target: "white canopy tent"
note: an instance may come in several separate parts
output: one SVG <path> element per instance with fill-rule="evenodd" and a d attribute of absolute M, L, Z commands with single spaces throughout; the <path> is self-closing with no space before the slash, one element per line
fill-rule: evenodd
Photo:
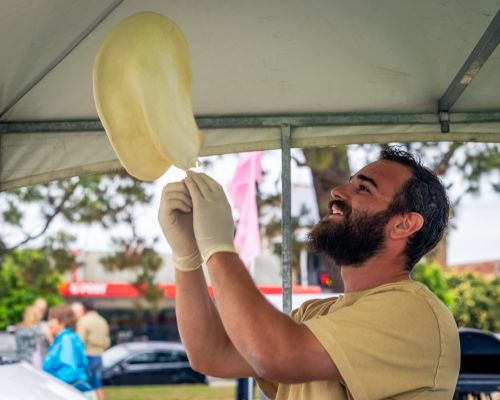
<path fill-rule="evenodd" d="M 338 144 L 401 141 L 477 141 L 500 142 L 500 50 L 496 49 L 500 36 L 500 0 L 386 0 L 382 1 L 364 0 L 143 0 L 0 0 L 0 191 L 91 172 L 103 172 L 119 168 L 119 164 L 97 117 L 92 95 L 92 63 L 102 40 L 119 22 L 138 11 L 154 11 L 171 17 L 183 31 L 190 46 L 193 68 L 193 106 L 199 126 L 208 136 L 200 155 L 283 148 L 284 211 L 289 205 L 289 147 L 330 146 Z"/>
<path fill-rule="evenodd" d="M 274 0 L 270 1 L 218 0 L 119 1 L 113 0 L 0 0 L 0 74 L 1 190 L 89 172 L 96 172 L 118 167 L 118 163 L 98 120 L 92 96 L 91 67 L 99 45 L 110 30 L 131 14 L 148 9 L 172 17 L 184 32 L 190 46 L 193 65 L 193 105 L 200 127 L 206 131 L 207 139 L 200 155 L 280 148 L 280 125 L 291 125 L 291 147 L 299 147 L 400 140 L 451 140 L 500 141 L 500 52 L 496 50 L 463 94 L 442 116 L 451 121 L 449 133 L 442 134 L 437 104 L 489 26 L 491 31 L 480 46 L 494 50 L 499 37 L 499 0 L 453 0 L 444 2 L 401 0 L 374 1 L 368 0 Z M 486 60 L 484 48 L 470 64 L 461 78 L 464 87 Z"/>

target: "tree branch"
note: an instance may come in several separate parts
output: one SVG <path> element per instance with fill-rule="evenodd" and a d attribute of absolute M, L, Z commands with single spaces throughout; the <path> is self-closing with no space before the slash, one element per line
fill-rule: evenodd
<path fill-rule="evenodd" d="M 300 161 L 298 158 L 292 155 L 291 158 L 295 162 L 298 167 L 309 167 L 309 164 L 308 166 L 307 162 Z"/>
<path fill-rule="evenodd" d="M 17 244 L 5 250 L 10 251 L 15 249 L 29 242 L 38 238 L 44 234 L 47 230 L 54 219 L 63 209 L 65 204 L 73 194 L 78 184 L 74 184 L 67 188 L 63 196 L 59 205 L 55 207 L 52 213 L 46 216 L 46 220 L 44 225 L 41 231 L 34 235 L 27 235 L 27 237 Z"/>
<path fill-rule="evenodd" d="M 438 176 L 442 175 L 446 172 L 449 167 L 449 166 L 451 159 L 456 151 L 463 143 L 461 143 L 453 142 L 448 150 L 443 156 L 439 163 L 438 164 L 434 169 L 434 173 Z"/>

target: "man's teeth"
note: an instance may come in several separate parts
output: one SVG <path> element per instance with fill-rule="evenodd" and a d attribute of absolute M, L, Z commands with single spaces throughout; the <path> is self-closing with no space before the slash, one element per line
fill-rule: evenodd
<path fill-rule="evenodd" d="M 332 214 L 337 215 L 343 215 L 343 212 L 335 208 L 332 208 Z"/>

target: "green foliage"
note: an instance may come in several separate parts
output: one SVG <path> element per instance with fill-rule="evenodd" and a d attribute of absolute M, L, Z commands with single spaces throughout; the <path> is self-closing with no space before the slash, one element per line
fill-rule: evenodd
<path fill-rule="evenodd" d="M 54 305 L 62 302 L 62 298 L 59 294 L 58 287 L 63 281 L 63 272 L 68 271 L 75 262 L 74 255 L 59 248 L 55 253 L 48 245 L 38 249 L 17 249 L 6 254 L 0 267 L 0 329 L 4 329 L 9 325 L 21 321 L 23 312 L 26 306 L 32 303 L 38 296 L 46 299 L 49 305 Z"/>
<path fill-rule="evenodd" d="M 500 277 L 488 280 L 477 274 L 470 273 L 462 274 L 453 273 L 452 271 L 444 273 L 438 263 L 430 263 L 420 262 L 414 269 L 412 273 L 413 279 L 423 283 L 450 308 L 459 327 L 466 327 L 480 329 L 495 332 L 500 332 Z"/>
<path fill-rule="evenodd" d="M 419 262 L 414 268 L 412 272 L 412 278 L 424 284 L 445 304 L 452 309 L 454 305 L 454 299 L 452 294 L 449 289 L 447 281 L 440 265 L 434 262 L 427 264 L 423 262 Z"/>
<path fill-rule="evenodd" d="M 23 215 L 16 206 L 12 200 L 9 200 L 7 209 L 3 212 L 3 218 L 6 223 L 13 225 L 20 225 L 21 221 L 22 221 Z"/>
<path fill-rule="evenodd" d="M 452 310 L 458 325 L 461 327 L 468 327 L 492 331 L 495 332 L 500 332 L 500 277 L 496 277 L 492 280 L 488 280 L 477 274 L 468 273 L 459 275 L 450 275 L 448 279 L 448 283 L 450 287 L 450 291 L 455 300 Z"/>
<path fill-rule="evenodd" d="M 453 165 L 459 170 L 462 176 L 461 178 L 468 183 L 467 192 L 474 193 L 479 193 L 481 179 L 484 175 L 489 179 L 492 186 L 498 192 L 498 183 L 493 180 L 495 176 L 491 176 L 490 172 L 497 172 L 500 168 L 500 145 L 492 143 L 484 143 L 475 145 L 469 144 L 463 146 L 465 157 L 455 160 Z"/>

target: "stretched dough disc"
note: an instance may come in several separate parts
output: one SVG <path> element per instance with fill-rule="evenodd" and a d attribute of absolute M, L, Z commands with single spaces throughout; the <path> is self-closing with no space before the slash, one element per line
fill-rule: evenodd
<path fill-rule="evenodd" d="M 198 129 L 193 115 L 191 101 L 191 67 L 188 45 L 180 29 L 167 17 L 151 12 L 141 12 L 128 18 L 114 28 L 101 45 L 95 60 L 93 70 L 93 81 L 94 97 L 98 113 L 110 141 L 121 163 L 132 176 L 142 180 L 150 181 L 159 177 L 173 164 L 184 170 L 194 167 L 202 142 L 202 134 Z"/>

